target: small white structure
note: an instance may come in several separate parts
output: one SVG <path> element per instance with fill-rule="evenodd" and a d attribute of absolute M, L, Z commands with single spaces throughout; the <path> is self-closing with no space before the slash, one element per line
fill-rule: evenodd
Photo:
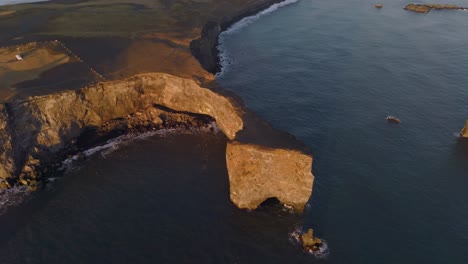
<path fill-rule="evenodd" d="M 15 56 L 18 61 L 19 61 L 23 60 L 22 56 L 18 54 Z"/>

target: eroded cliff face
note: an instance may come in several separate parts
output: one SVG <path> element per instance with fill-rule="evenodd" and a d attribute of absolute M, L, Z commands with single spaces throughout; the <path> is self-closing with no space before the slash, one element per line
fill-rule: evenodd
<path fill-rule="evenodd" d="M 7 178 L 14 170 L 13 154 L 12 147 L 11 132 L 10 134 L 9 128 L 8 121 L 9 123 L 8 115 L 7 111 L 4 105 L 0 105 L 0 179 Z"/>
<path fill-rule="evenodd" d="M 231 142 L 227 144 L 226 156 L 227 166 L 229 175 L 230 191 L 230 199 L 237 207 L 245 209 L 255 209 L 263 202 L 269 198 L 277 198 L 280 202 L 294 207 L 295 210 L 302 211 L 311 196 L 314 178 L 312 174 L 312 157 L 294 150 L 268 148 L 261 146 L 248 144 L 244 144 L 237 142 Z"/>
<path fill-rule="evenodd" d="M 7 104 L 8 112 L 2 106 L 0 113 L 0 129 L 2 134 L 0 138 L 3 149 L 0 159 L 0 179 L 19 177 L 20 181 L 29 178 L 27 174 L 31 174 L 40 163 L 47 160 L 52 154 L 59 152 L 76 141 L 83 132 L 91 128 L 99 128 L 109 124 L 113 120 L 129 116 L 135 113 L 139 113 L 138 120 L 156 123 L 162 122 L 158 108 L 163 107 L 173 111 L 185 113 L 205 115 L 213 118 L 218 126 L 229 139 L 233 139 L 238 131 L 243 128 L 243 122 L 238 110 L 230 100 L 208 89 L 201 87 L 192 80 L 177 77 L 162 73 L 151 73 L 138 75 L 125 80 L 100 83 L 79 90 L 29 98 L 28 100 Z"/>
<path fill-rule="evenodd" d="M 461 131 L 460 133 L 461 137 L 463 137 L 468 138 L 468 121 L 467 119 L 465 126 Z"/>
<path fill-rule="evenodd" d="M 162 73 L 151 73 L 138 75 L 125 80 L 100 83 L 78 90 L 28 98 L 24 101 L 18 101 L 0 106 L 0 187 L 6 188 L 18 183 L 29 186 L 34 189 L 38 181 L 38 175 L 54 158 L 83 141 L 91 145 L 95 135 L 102 136 L 118 131 L 124 133 L 140 128 L 153 129 L 182 126 L 197 127 L 215 121 L 217 125 L 229 139 L 235 140 L 238 133 L 244 126 L 245 112 L 239 109 L 236 103 L 227 98 L 208 89 L 201 87 L 194 81 Z M 268 198 L 275 197 L 283 203 L 293 206 L 297 211 L 302 211 L 311 194 L 314 177 L 312 173 L 312 157 L 297 150 L 271 147 L 261 144 L 241 143 L 237 141 L 228 142 L 226 153 L 226 159 L 230 185 L 230 196 L 233 203 L 241 209 L 255 209 Z M 277 134 L 267 129 L 259 129 L 264 133 L 252 133 L 254 137 L 275 135 L 275 141 L 285 137 L 292 139 L 282 134 Z M 259 124 L 247 118 L 252 131 L 258 132 Z M 250 137 L 243 137 L 243 142 Z"/>

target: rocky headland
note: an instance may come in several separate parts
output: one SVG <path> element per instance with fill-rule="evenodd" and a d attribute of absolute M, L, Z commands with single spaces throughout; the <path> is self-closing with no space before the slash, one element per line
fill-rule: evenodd
<path fill-rule="evenodd" d="M 427 13 L 434 9 L 437 10 L 461 10 L 468 9 L 468 8 L 455 5 L 451 4 L 409 4 L 403 9 L 410 11 L 421 13 Z"/>
<path fill-rule="evenodd" d="M 230 183 L 230 194 L 232 202 L 240 208 L 254 209 L 268 198 L 275 198 L 299 211 L 303 210 L 312 192 L 313 181 L 312 168 L 312 157 L 307 147 L 289 134 L 274 129 L 243 106 L 241 100 L 218 87 L 212 74 L 220 70 L 217 47 L 219 34 L 235 22 L 281 1 L 277 0 L 266 0 L 204 1 L 196 4 L 183 0 L 185 7 L 173 2 L 137 0 L 138 4 L 119 6 L 119 13 L 113 12 L 114 0 L 80 2 L 63 5 L 60 1 L 40 4 L 22 5 L 1 12 L 16 11 L 16 16 L 0 27 L 6 34 L 0 38 L 7 45 L 54 36 L 69 56 L 76 59 L 59 66 L 39 65 L 41 73 L 34 81 L 18 74 L 20 82 L 11 84 L 11 88 L 23 89 L 22 96 L 4 102 L 0 107 L 0 187 L 7 188 L 16 185 L 26 185 L 35 190 L 44 178 L 54 173 L 54 164 L 85 149 L 114 136 L 126 133 L 177 127 L 188 130 L 193 127 L 208 127 L 213 121 L 229 140 L 226 150 L 226 162 Z M 72 79 L 78 65 L 84 65 L 92 72 L 110 81 L 96 82 L 95 75 L 86 85 L 70 89 L 60 87 L 63 79 Z M 26 29 L 21 36 L 16 35 L 15 27 L 21 24 L 22 19 L 36 19 L 43 22 Z M 103 26 L 112 21 L 108 31 L 89 29 L 89 23 L 95 23 L 96 6 L 102 14 L 98 22 Z M 52 94 L 37 87 L 55 86 Z M 61 30 L 71 22 L 73 30 Z M 132 27 L 140 23 L 149 23 L 140 25 L 141 32 Z M 76 15 L 79 10 L 80 17 L 73 20 L 67 17 Z M 117 35 L 113 37 L 103 36 L 103 32 Z M 128 12 L 129 16 L 122 17 L 122 12 Z M 125 23 L 119 27 L 114 21 Z M 114 14 L 122 18 L 115 21 Z M 195 14 L 198 19 L 189 21 Z"/>

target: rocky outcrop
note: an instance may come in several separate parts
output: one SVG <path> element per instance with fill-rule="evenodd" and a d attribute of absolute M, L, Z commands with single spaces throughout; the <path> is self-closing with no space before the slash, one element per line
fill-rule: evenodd
<path fill-rule="evenodd" d="M 220 71 L 220 67 L 217 47 L 219 43 L 219 35 L 235 23 L 241 20 L 242 18 L 254 15 L 276 3 L 281 2 L 285 0 L 261 0 L 232 17 L 226 17 L 219 21 L 211 21 L 205 24 L 202 30 L 200 38 L 194 40 L 189 44 L 193 55 L 200 63 L 205 70 L 212 73 L 216 73 Z"/>
<path fill-rule="evenodd" d="M 243 128 L 243 122 L 238 110 L 230 100 L 208 89 L 201 87 L 193 81 L 161 73 L 151 73 L 138 75 L 125 80 L 100 83 L 75 91 L 71 91 L 43 96 L 33 97 L 21 102 L 14 102 L 7 105 L 8 113 L 3 105 L 0 112 L 0 125 L 1 135 L 0 139 L 3 149 L 0 159 L 0 179 L 19 177 L 20 181 L 23 179 L 28 180 L 40 162 L 45 161 L 52 155 L 73 144 L 82 133 L 93 128 L 99 128 L 109 124 L 109 122 L 139 113 L 139 120 L 155 123 L 163 122 L 164 117 L 160 115 L 161 108 L 182 113 L 205 115 L 213 118 L 218 126 L 229 139 L 233 139 L 238 131 Z"/>
<path fill-rule="evenodd" d="M 53 158 L 62 155 L 73 146 L 85 143 L 92 147 L 94 138 L 107 137 L 116 131 L 124 133 L 142 128 L 149 129 L 184 126 L 201 126 L 213 120 L 229 139 L 233 140 L 244 125 L 244 112 L 237 109 L 237 104 L 225 97 L 208 89 L 201 87 L 193 81 L 161 73 L 151 73 L 138 75 L 125 80 L 100 83 L 78 90 L 28 98 L 24 101 L 16 101 L 0 107 L 0 141 L 2 149 L 0 157 L 0 187 L 7 188 L 17 183 L 35 188 L 45 167 L 54 161 Z M 295 144 L 285 143 L 297 141 L 284 133 L 277 133 L 264 129 L 254 129 L 262 126 L 248 118 L 251 131 L 263 131 L 261 135 L 251 134 L 270 138 L 277 142 L 285 141 L 283 147 L 266 147 L 268 140 L 261 144 L 249 144 L 236 141 L 227 143 L 226 158 L 229 176 L 231 201 L 240 208 L 255 209 L 266 199 L 274 197 L 298 210 L 302 211 L 311 194 L 314 177 L 312 173 L 312 157 L 297 150 L 291 150 L 284 148 Z M 244 135 L 242 141 L 250 138 Z"/>
<path fill-rule="evenodd" d="M 292 206 L 295 210 L 299 211 L 303 210 L 311 195 L 314 178 L 312 174 L 312 157 L 295 150 L 279 149 L 268 148 L 257 145 L 245 144 L 237 142 L 231 142 L 227 144 L 226 155 L 227 166 L 229 175 L 230 191 L 230 199 L 237 207 L 245 209 L 255 209 L 263 202 L 269 198 L 276 198 L 282 203 Z"/>
<path fill-rule="evenodd" d="M 9 177 L 11 173 L 15 170 L 13 159 L 12 143 L 11 134 L 9 130 L 9 123 L 8 114 L 5 106 L 0 104 L 0 179 L 4 179 Z M 9 182 L 4 182 L 1 187 L 5 188 L 9 186 Z"/>
<path fill-rule="evenodd" d="M 461 130 L 460 135 L 462 137 L 468 138 L 468 120 L 467 120 L 464 128 Z"/>
<path fill-rule="evenodd" d="M 443 5 L 441 4 L 409 4 L 403 9 L 410 11 L 421 13 L 427 13 L 431 11 L 432 9 L 439 10 L 447 9 L 448 10 L 461 10 L 468 9 L 468 8 L 464 7 L 456 6 L 458 5 L 448 4 Z"/>
<path fill-rule="evenodd" d="M 302 246 L 303 244 L 303 249 L 307 251 L 311 251 L 314 252 L 319 250 L 321 245 L 322 245 L 322 240 L 314 236 L 314 232 L 313 229 L 308 229 L 308 231 L 307 232 L 302 234 L 301 236 Z"/>

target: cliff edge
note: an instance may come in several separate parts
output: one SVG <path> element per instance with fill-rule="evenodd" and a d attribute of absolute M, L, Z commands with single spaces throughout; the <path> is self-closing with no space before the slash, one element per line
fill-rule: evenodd
<path fill-rule="evenodd" d="M 35 169 L 40 161 L 47 162 L 49 158 L 75 143 L 79 136 L 89 129 L 100 128 L 112 121 L 140 112 L 148 113 L 141 118 L 153 123 L 161 122 L 166 117 L 152 115 L 158 108 L 162 108 L 177 112 L 204 115 L 211 117 L 215 120 L 217 125 L 229 139 L 233 139 L 238 131 L 242 129 L 243 122 L 238 110 L 230 100 L 208 89 L 201 87 L 194 81 L 161 73 L 151 73 L 138 75 L 124 80 L 99 83 L 76 91 L 70 91 L 42 96 L 32 97 L 26 100 L 9 103 L 0 107 L 0 126 L 1 134 L 0 139 L 3 150 L 0 156 L 0 179 L 17 178 L 28 180 L 33 177 Z"/>

